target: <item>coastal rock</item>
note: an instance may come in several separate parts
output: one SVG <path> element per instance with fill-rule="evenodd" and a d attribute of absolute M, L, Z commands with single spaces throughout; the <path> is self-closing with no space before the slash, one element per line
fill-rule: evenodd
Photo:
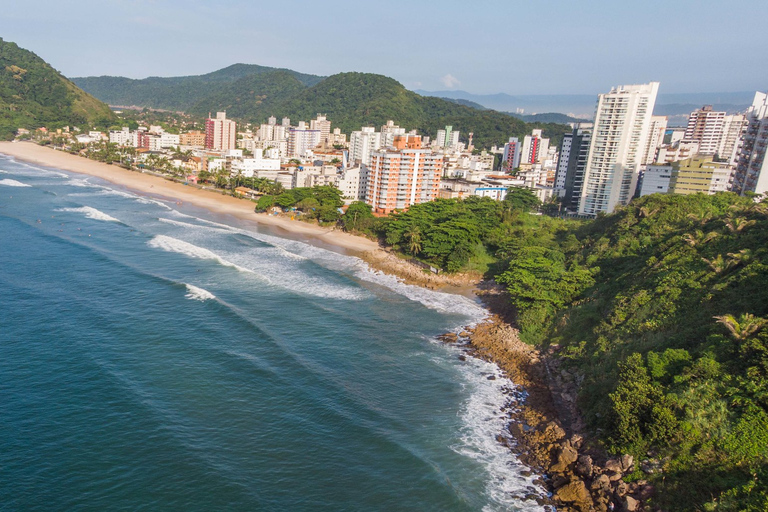
<path fill-rule="evenodd" d="M 564 503 L 574 504 L 585 510 L 589 510 L 591 502 L 591 497 L 584 483 L 580 480 L 571 480 L 568 484 L 561 487 L 555 492 L 555 497 L 560 501 Z"/>
<path fill-rule="evenodd" d="M 553 443 L 559 441 L 565 437 L 565 432 L 557 423 L 553 422 L 549 422 L 545 428 L 544 433 L 546 439 Z"/>
<path fill-rule="evenodd" d="M 611 490 L 611 485 L 609 477 L 605 474 L 601 474 L 596 478 L 592 481 L 591 488 L 594 491 L 606 493 Z"/>
<path fill-rule="evenodd" d="M 625 454 L 621 459 L 621 463 L 622 471 L 623 473 L 627 473 L 631 471 L 634 464 L 634 459 L 632 455 Z"/>
<path fill-rule="evenodd" d="M 551 471 L 561 473 L 566 471 L 566 470 L 572 463 L 577 461 L 578 457 L 578 451 L 569 444 L 565 444 L 559 448 L 556 458 L 556 462 L 551 466 Z"/>
<path fill-rule="evenodd" d="M 626 512 L 635 512 L 640 509 L 640 504 L 638 500 L 630 496 L 626 496 L 624 499 L 622 509 Z"/>
<path fill-rule="evenodd" d="M 458 341 L 458 337 L 456 333 L 449 332 L 438 336 L 437 338 L 442 341 L 446 343 L 455 343 Z"/>
<path fill-rule="evenodd" d="M 576 469 L 576 473 L 584 477 L 591 477 L 593 472 L 593 463 L 592 458 L 588 455 L 582 455 L 578 457 Z"/>
<path fill-rule="evenodd" d="M 621 462 L 615 459 L 609 459 L 604 466 L 606 472 L 621 473 L 622 471 L 622 467 Z"/>

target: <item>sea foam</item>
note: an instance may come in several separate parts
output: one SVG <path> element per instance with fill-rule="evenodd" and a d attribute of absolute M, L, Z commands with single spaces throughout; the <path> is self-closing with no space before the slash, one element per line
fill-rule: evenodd
<path fill-rule="evenodd" d="M 537 495 L 543 497 L 547 494 L 534 483 L 534 476 L 524 476 L 520 473 L 526 469 L 516 458 L 512 451 L 497 441 L 499 435 L 509 438 L 507 427 L 509 420 L 505 407 L 515 406 L 511 401 L 516 393 L 518 400 L 522 399 L 522 395 L 511 381 L 503 376 L 496 365 L 476 359 L 468 359 L 460 367 L 471 394 L 459 414 L 463 424 L 460 434 L 460 442 L 451 447 L 455 452 L 481 462 L 488 473 L 486 492 L 492 501 L 483 508 L 484 512 L 503 510 L 531 510 L 541 511 L 542 507 L 534 501 L 525 500 L 524 496 Z M 496 378 L 488 380 L 491 375 Z"/>
<path fill-rule="evenodd" d="M 242 272 L 253 273 L 253 271 L 226 260 L 217 254 L 209 250 L 175 238 L 164 235 L 157 235 L 147 243 L 150 247 L 157 248 L 169 252 L 173 252 L 185 255 L 194 258 L 215 261 L 222 265 L 234 268 Z"/>
<path fill-rule="evenodd" d="M 109 215 L 95 208 L 87 206 L 75 208 L 66 208 L 55 210 L 62 212 L 73 212 L 84 213 L 86 217 L 91 219 L 103 221 L 116 222 L 121 222 L 120 220 Z"/>
<path fill-rule="evenodd" d="M 20 182 L 16 180 L 10 179 L 4 179 L 0 180 L 0 185 L 4 186 L 13 187 L 31 187 L 31 185 Z"/>
<path fill-rule="evenodd" d="M 187 289 L 187 293 L 185 297 L 192 300 L 204 301 L 207 300 L 214 299 L 217 297 L 215 295 L 204 289 L 190 284 L 185 283 Z"/>

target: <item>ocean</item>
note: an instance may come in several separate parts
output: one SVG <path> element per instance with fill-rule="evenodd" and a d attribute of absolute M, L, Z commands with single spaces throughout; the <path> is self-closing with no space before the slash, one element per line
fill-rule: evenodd
<path fill-rule="evenodd" d="M 437 342 L 434 336 L 483 319 L 485 311 L 469 298 L 409 286 L 371 270 L 358 258 L 278 236 L 271 231 L 166 198 L 140 195 L 92 177 L 0 158 L 0 510 L 325 511 L 462 511 L 543 510 L 525 494 L 543 494 L 521 464 L 495 438 L 504 431 L 512 384 L 491 364 L 471 359 L 460 361 L 458 349 Z"/>

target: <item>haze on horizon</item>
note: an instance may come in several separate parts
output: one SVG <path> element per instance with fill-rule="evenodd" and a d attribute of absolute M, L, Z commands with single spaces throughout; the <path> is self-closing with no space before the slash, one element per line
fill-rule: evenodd
<path fill-rule="evenodd" d="M 4 6 L 0 24 L 0 37 L 33 51 L 68 77 L 110 75 L 137 78 L 204 74 L 240 62 L 293 69 L 305 73 L 329 75 L 350 70 L 388 75 L 410 89 L 468 91 L 475 94 L 597 94 L 615 85 L 659 81 L 664 93 L 761 91 L 768 87 L 768 33 L 748 25 L 747 21 L 768 19 L 768 1 L 740 0 L 725 3 L 712 0 L 648 1 L 643 3 L 581 2 L 554 1 L 547 4 L 489 0 L 474 6 L 455 0 L 426 4 L 396 0 L 387 4 L 366 4 L 346 0 L 332 4 L 299 0 L 258 4 L 241 0 L 214 2 L 170 0 L 127 0 L 120 3 L 86 0 L 73 4 L 43 0 L 39 2 L 16 2 Z"/>

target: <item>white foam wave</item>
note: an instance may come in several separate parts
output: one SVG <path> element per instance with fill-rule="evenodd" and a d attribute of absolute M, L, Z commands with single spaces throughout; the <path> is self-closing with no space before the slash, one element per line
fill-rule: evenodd
<path fill-rule="evenodd" d="M 496 365 L 475 359 L 469 359 L 460 366 L 471 393 L 460 413 L 462 424 L 459 443 L 451 447 L 455 452 L 478 461 L 485 467 L 488 473 L 486 492 L 491 501 L 483 508 L 484 512 L 503 510 L 544 510 L 534 501 L 523 499 L 529 495 L 546 496 L 545 491 L 534 483 L 535 477 L 521 475 L 527 468 L 520 463 L 509 448 L 498 442 L 497 436 L 501 435 L 510 440 L 507 427 L 509 419 L 504 409 L 515 404 L 509 401 L 515 398 L 509 394 L 516 391 L 515 385 L 503 376 Z M 488 376 L 494 376 L 494 380 L 488 380 Z"/>
<path fill-rule="evenodd" d="M 189 223 L 161 217 L 157 219 L 163 223 L 185 228 L 194 229 L 199 229 L 221 231 L 225 231 L 221 228 L 215 227 L 196 224 Z"/>
<path fill-rule="evenodd" d="M 187 294 L 184 296 L 189 299 L 194 300 L 202 301 L 214 299 L 217 297 L 208 291 L 190 284 L 185 284 L 187 289 Z"/>
<path fill-rule="evenodd" d="M 9 158 L 13 163 L 19 166 L 34 170 L 34 173 L 24 172 L 20 172 L 20 169 L 14 169 L 12 173 L 25 176 L 52 176 L 56 177 L 69 178 L 69 175 L 64 173 L 44 168 L 29 164 L 25 162 L 17 160 L 14 158 Z"/>
<path fill-rule="evenodd" d="M 31 187 L 31 185 L 20 182 L 16 180 L 10 179 L 4 179 L 0 180 L 0 185 L 4 186 L 13 187 Z"/>
<path fill-rule="evenodd" d="M 380 285 L 421 304 L 431 309 L 444 313 L 464 315 L 470 317 L 472 322 L 480 321 L 488 315 L 487 310 L 468 298 L 460 295 L 430 290 L 417 286 L 403 283 L 399 278 L 371 269 L 365 262 L 359 261 L 355 275 L 360 279 Z"/>
<path fill-rule="evenodd" d="M 253 273 L 253 271 L 226 260 L 217 254 L 209 250 L 175 238 L 164 235 L 157 235 L 147 243 L 150 247 L 157 248 L 169 252 L 174 252 L 198 259 L 211 260 L 215 261 L 222 265 L 234 268 L 242 272 Z"/>
<path fill-rule="evenodd" d="M 64 208 L 56 210 L 62 212 L 73 212 L 84 213 L 86 217 L 91 219 L 105 221 L 116 222 L 120 222 L 120 220 L 109 215 L 95 208 L 87 206 L 76 208 Z"/>

